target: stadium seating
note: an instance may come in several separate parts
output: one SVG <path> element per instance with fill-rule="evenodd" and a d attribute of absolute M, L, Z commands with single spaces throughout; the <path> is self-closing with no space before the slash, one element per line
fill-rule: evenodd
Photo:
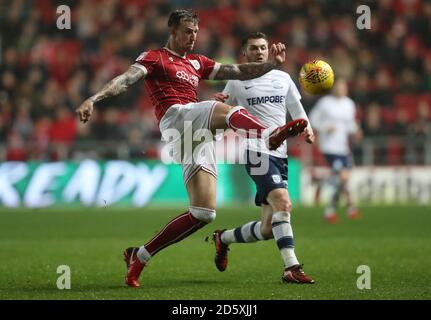
<path fill-rule="evenodd" d="M 60 30 L 55 27 L 56 13 L 54 1 L 41 0 L 28 7 L 25 2 L 16 2 L 8 9 L 6 4 L 0 4 L 0 26 L 2 30 L 11 30 L 11 26 L 15 26 L 14 32 L 3 35 L 0 69 L 0 160 L 53 159 L 51 144 L 62 145 L 64 157 L 74 157 L 73 142 L 92 142 L 102 138 L 98 132 L 106 132 L 112 124 L 106 123 L 104 113 L 113 108 L 117 109 L 118 141 L 128 141 L 132 110 L 138 110 L 145 124 L 143 149 L 154 157 L 160 141 L 151 103 L 142 86 L 137 85 L 125 95 L 97 104 L 97 120 L 79 134 L 78 124 L 73 124 L 74 110 L 82 101 L 123 70 L 145 49 L 162 46 L 167 35 L 165 25 L 166 16 L 173 7 L 163 1 L 158 2 L 130 0 L 112 1 L 104 5 L 99 1 L 77 1 L 70 4 L 72 13 L 72 30 Z M 376 135 L 387 136 L 393 128 L 398 127 L 396 116 L 405 113 L 405 131 L 410 132 L 418 121 L 425 121 L 429 127 L 431 123 L 431 75 L 430 33 L 423 26 L 430 18 L 430 3 L 418 1 L 393 1 L 393 5 L 377 2 L 378 10 L 373 11 L 376 24 L 365 38 L 363 32 L 355 28 L 355 16 L 350 12 L 356 1 L 346 1 L 334 11 L 330 2 L 317 2 L 310 6 L 308 1 L 266 3 L 254 0 L 236 2 L 222 2 L 214 8 L 198 1 L 194 6 L 199 13 L 202 21 L 196 50 L 219 61 L 235 61 L 240 59 L 240 39 L 248 32 L 258 29 L 268 33 L 271 41 L 284 41 L 288 47 L 288 59 L 283 67 L 297 82 L 297 72 L 304 61 L 317 57 L 324 57 L 333 65 L 336 75 L 341 74 L 348 77 L 350 90 L 358 100 L 358 118 L 363 126 L 367 126 L 365 114 L 371 104 L 379 104 L 382 125 Z M 403 162 L 405 149 L 397 147 L 396 139 L 385 142 L 388 162 Z M 201 84 L 199 99 L 210 99 L 215 91 L 223 90 L 224 82 Z M 316 99 L 304 95 L 303 104 L 309 111 Z M 429 111 L 418 114 L 418 106 L 422 102 Z M 308 14 L 313 17 L 309 24 L 304 17 Z M 58 120 L 58 109 L 62 109 L 62 120 Z M 65 134 L 60 128 L 69 128 Z M 320 163 L 322 159 L 316 158 L 315 162 Z M 301 151 L 292 150 L 293 155 Z"/>

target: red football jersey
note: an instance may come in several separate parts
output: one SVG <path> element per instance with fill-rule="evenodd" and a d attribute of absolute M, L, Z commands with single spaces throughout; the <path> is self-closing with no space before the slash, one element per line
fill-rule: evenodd
<path fill-rule="evenodd" d="M 192 102 L 197 102 L 197 88 L 201 79 L 208 79 L 213 78 L 218 69 L 219 64 L 212 60 L 202 55 L 194 54 L 187 54 L 184 58 L 167 48 L 163 48 L 156 50 L 150 50 L 141 54 L 135 61 L 135 65 L 141 67 L 147 73 L 144 81 L 146 89 L 155 107 L 155 115 L 159 122 L 169 107 L 175 104 L 186 104 Z"/>

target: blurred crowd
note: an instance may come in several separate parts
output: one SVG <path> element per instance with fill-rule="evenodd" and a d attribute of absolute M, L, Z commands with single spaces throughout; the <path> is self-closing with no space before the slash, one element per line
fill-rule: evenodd
<path fill-rule="evenodd" d="M 15 0 L 0 2 L 0 160 L 51 160 L 86 157 L 158 158 L 160 144 L 160 136 L 151 103 L 142 84 L 138 84 L 125 94 L 96 104 L 94 119 L 85 125 L 78 123 L 74 111 L 82 101 L 93 94 L 112 78 L 125 70 L 142 51 L 163 46 L 168 36 L 167 18 L 171 10 L 178 8 L 192 8 L 200 14 L 200 29 L 195 51 L 222 63 L 241 61 L 240 41 L 242 37 L 251 31 L 262 31 L 268 34 L 270 41 L 281 41 L 287 44 L 287 61 L 282 67 L 296 80 L 301 65 L 308 60 L 318 58 L 328 61 L 336 73 L 349 81 L 350 95 L 358 105 L 358 119 L 363 129 L 365 138 L 372 137 L 377 141 L 382 137 L 383 151 L 379 152 L 376 145 L 376 162 L 400 164 L 406 160 L 405 140 L 409 139 L 418 144 L 418 162 L 423 162 L 425 139 L 431 140 L 431 2 L 416 0 L 345 1 L 325 0 L 223 0 L 201 1 L 179 0 L 93 0 L 89 1 Z M 371 30 L 359 30 L 356 26 L 356 7 L 366 3 L 371 9 Z M 58 5 L 68 5 L 71 9 L 72 22 L 70 30 L 56 28 Z M 202 81 L 199 90 L 199 99 L 207 99 L 223 88 L 224 82 Z M 316 98 L 303 94 L 303 103 L 306 110 L 311 110 Z M 356 147 L 358 154 L 363 149 Z"/>

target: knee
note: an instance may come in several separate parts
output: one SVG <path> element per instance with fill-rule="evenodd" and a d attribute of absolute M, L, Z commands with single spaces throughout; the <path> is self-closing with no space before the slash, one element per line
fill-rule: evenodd
<path fill-rule="evenodd" d="M 225 118 L 234 107 L 230 105 L 224 103 L 220 103 L 217 105 L 217 109 L 218 107 L 219 109 L 220 114 L 225 116 Z"/>
<path fill-rule="evenodd" d="M 282 211 L 289 212 L 292 210 L 292 203 L 291 203 L 289 195 L 286 189 L 277 189 L 273 190 L 268 194 L 267 199 L 270 204 L 271 205 L 274 212 Z"/>
<path fill-rule="evenodd" d="M 229 127 L 230 125 L 230 118 L 236 113 L 240 111 L 245 110 L 245 108 L 241 106 L 234 106 L 234 107 L 226 105 L 228 108 L 225 109 L 225 117 L 226 123 Z"/>
<path fill-rule="evenodd" d="M 292 204 L 288 197 L 287 197 L 283 195 L 279 196 L 276 196 L 274 199 L 273 204 L 273 208 L 275 212 L 281 211 L 286 212 L 291 212 L 292 208 Z"/>
<path fill-rule="evenodd" d="M 221 102 L 219 102 L 215 104 L 211 120 L 210 126 L 211 130 L 222 129 L 229 128 L 228 120 L 231 114 L 232 107 L 231 106 Z"/>
<path fill-rule="evenodd" d="M 190 206 L 189 210 L 192 215 L 192 216 L 198 220 L 207 224 L 213 221 L 216 217 L 216 210 L 212 209 L 198 207 L 194 207 Z"/>

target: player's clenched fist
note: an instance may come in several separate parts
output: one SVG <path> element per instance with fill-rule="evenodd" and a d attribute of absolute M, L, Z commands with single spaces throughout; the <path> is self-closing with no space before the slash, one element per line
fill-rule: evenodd
<path fill-rule="evenodd" d="M 76 113 L 77 113 L 79 117 L 81 122 L 86 123 L 90 118 L 92 114 L 93 110 L 93 102 L 87 99 L 82 103 L 80 107 L 76 109 Z"/>

